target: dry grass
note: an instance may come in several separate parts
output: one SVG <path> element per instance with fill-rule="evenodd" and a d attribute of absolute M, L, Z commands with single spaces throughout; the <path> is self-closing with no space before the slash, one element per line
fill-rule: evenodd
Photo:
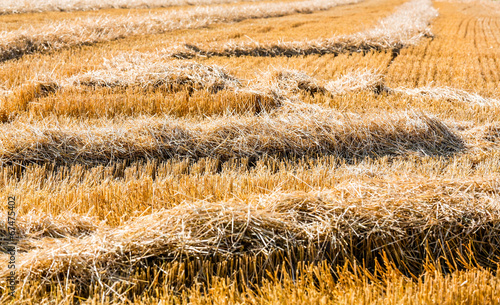
<path fill-rule="evenodd" d="M 226 43 L 222 45 L 216 44 L 206 48 L 190 45 L 176 46 L 163 52 L 177 58 L 191 58 L 197 56 L 290 56 L 320 54 L 337 54 L 347 52 L 366 52 L 372 50 L 382 50 L 386 49 L 398 51 L 402 47 L 415 44 L 423 37 L 432 35 L 428 27 L 431 20 L 437 16 L 437 12 L 432 6 L 432 2 L 425 0 L 414 0 L 401 5 L 396 12 L 382 20 L 372 29 L 351 35 L 315 40 L 288 42 L 275 42 L 268 44 L 263 44 L 253 41 L 249 43 L 241 44 Z"/>
<path fill-rule="evenodd" d="M 0 33 L 0 62 L 22 56 L 29 53 L 56 50 L 69 47 L 86 45 L 113 40 L 129 36 L 162 33 L 175 30 L 206 27 L 215 23 L 228 22 L 237 22 L 247 19 L 275 17 L 299 13 L 309 13 L 319 10 L 326 10 L 339 5 L 354 3 L 358 0 L 308 0 L 310 1 L 276 3 L 250 4 L 235 6 L 223 6 L 201 7 L 188 10 L 180 10 L 173 12 L 133 16 L 121 16 L 117 17 L 103 16 L 77 20 L 55 22 L 35 28 L 10 31 Z"/>

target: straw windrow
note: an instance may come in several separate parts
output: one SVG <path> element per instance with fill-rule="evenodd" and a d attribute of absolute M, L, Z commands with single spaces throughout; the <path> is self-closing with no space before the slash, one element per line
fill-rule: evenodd
<path fill-rule="evenodd" d="M 102 127 L 80 123 L 43 122 L 29 123 L 17 122 L 0 127 L 0 162 L 8 164 L 13 162 L 32 163 L 46 162 L 69 163 L 106 163 L 120 160 L 167 159 L 174 157 L 195 158 L 212 157 L 224 160 L 231 158 L 258 158 L 265 155 L 285 157 L 296 156 L 332 155 L 348 159 L 362 158 L 368 156 L 401 155 L 416 152 L 428 155 L 454 153 L 464 148 L 464 144 L 460 137 L 439 120 L 428 116 L 405 113 L 393 114 L 389 117 L 370 116 L 358 117 L 325 109 L 321 107 L 293 102 L 287 102 L 287 106 L 279 108 L 269 114 L 248 117 L 230 116 L 199 122 L 181 119 L 166 118 L 162 119 L 142 118 L 113 123 L 105 120 L 98 122 Z"/>
<path fill-rule="evenodd" d="M 403 47 L 416 44 L 423 37 L 432 35 L 428 27 L 430 23 L 437 15 L 437 10 L 433 8 L 430 0 L 413 0 L 400 6 L 396 12 L 379 22 L 377 26 L 372 29 L 351 35 L 306 41 L 279 42 L 263 43 L 253 42 L 240 44 L 226 43 L 224 45 L 216 44 L 206 48 L 190 45 L 178 46 L 165 50 L 164 53 L 177 58 L 191 58 L 199 55 L 206 56 L 292 56 L 318 54 L 334 54 L 358 52 L 367 52 L 371 50 L 392 50 L 397 53 Z"/>
<path fill-rule="evenodd" d="M 316 260 L 329 260 L 333 263 L 358 260 L 370 265 L 385 252 L 389 260 L 414 272 L 422 272 L 422 260 L 454 259 L 466 254 L 466 247 L 482 247 L 475 258 L 483 264 L 489 264 L 484 259 L 499 255 L 500 211 L 497 204 L 498 196 L 494 191 L 499 181 L 443 181 L 439 184 L 428 182 L 419 185 L 407 181 L 390 185 L 392 192 L 380 192 L 382 187 L 386 190 L 389 185 L 353 185 L 336 189 L 310 192 L 278 193 L 262 197 L 247 204 L 233 201 L 212 203 L 206 202 L 185 203 L 176 207 L 140 217 L 120 227 L 101 230 L 92 235 L 78 239 L 72 238 L 62 240 L 55 245 L 51 243 L 44 247 L 42 239 L 36 250 L 23 255 L 18 269 L 25 276 L 49 280 L 69 275 L 84 285 L 92 279 L 107 280 L 117 277 L 149 258 L 176 260 L 182 257 L 209 257 L 213 255 L 221 255 L 229 258 L 241 255 L 269 255 L 280 251 L 289 252 L 301 247 L 321 249 Z"/>
<path fill-rule="evenodd" d="M 16 237 L 21 239 L 28 238 L 55 237 L 54 238 L 70 236 L 75 236 L 77 237 L 96 231 L 99 223 L 91 217 L 68 213 L 59 215 L 54 217 L 48 215 L 31 212 L 16 219 Z M 0 239 L 5 239 L 8 237 L 7 226 L 7 216 L 1 218 L 0 225 Z"/>

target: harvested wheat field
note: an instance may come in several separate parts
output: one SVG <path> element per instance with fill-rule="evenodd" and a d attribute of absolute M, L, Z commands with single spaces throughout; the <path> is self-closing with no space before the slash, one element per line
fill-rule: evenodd
<path fill-rule="evenodd" d="M 500 2 L 494 0 L 446 1 L 416 0 L 41 0 L 5 1 L 0 6 L 0 303 L 7 304 L 500 304 Z"/>

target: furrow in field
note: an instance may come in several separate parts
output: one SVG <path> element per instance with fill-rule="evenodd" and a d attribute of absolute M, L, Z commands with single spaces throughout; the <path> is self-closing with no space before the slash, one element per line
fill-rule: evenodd
<path fill-rule="evenodd" d="M 479 25 L 477 30 L 480 31 L 479 37 L 484 37 L 484 39 L 478 41 L 480 48 L 490 48 L 491 45 L 495 43 L 498 44 L 498 40 L 495 38 L 495 34 L 491 32 L 491 18 L 482 18 Z M 499 71 L 495 61 L 495 57 L 490 54 L 486 54 L 482 60 L 483 68 L 486 72 L 486 77 L 485 82 L 494 82 L 496 79 L 500 79 Z"/>

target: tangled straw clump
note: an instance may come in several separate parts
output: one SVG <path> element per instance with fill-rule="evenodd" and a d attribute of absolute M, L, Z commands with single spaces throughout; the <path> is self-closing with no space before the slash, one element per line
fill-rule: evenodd
<path fill-rule="evenodd" d="M 400 6 L 396 12 L 386 18 L 381 20 L 375 28 L 351 35 L 306 41 L 261 43 L 255 42 L 235 44 L 230 42 L 223 45 L 215 44 L 206 49 L 191 45 L 177 46 L 163 51 L 170 56 L 178 58 L 191 58 L 199 55 L 206 56 L 291 56 L 317 54 L 336 54 L 348 52 L 366 52 L 370 50 L 398 50 L 406 46 L 416 44 L 422 37 L 432 35 L 428 27 L 429 23 L 437 16 L 437 10 L 433 8 L 430 0 L 412 0 Z"/>
<path fill-rule="evenodd" d="M 344 75 L 338 79 L 333 81 L 328 82 L 325 86 L 325 89 L 329 92 L 334 95 L 339 95 L 357 91 L 366 90 L 372 91 L 376 93 L 380 93 L 386 91 L 390 91 L 390 89 L 385 86 L 383 76 L 375 71 L 365 70 L 350 72 Z"/>
<path fill-rule="evenodd" d="M 177 91 L 186 89 L 190 91 L 204 89 L 215 92 L 225 89 L 235 89 L 241 87 L 240 81 L 226 72 L 223 68 L 215 65 L 209 66 L 188 62 L 176 62 L 152 61 L 146 60 L 140 56 L 127 58 L 121 56 L 105 63 L 102 69 L 88 72 L 74 76 L 64 81 L 66 87 L 71 86 L 112 87 L 127 87 L 131 86 L 142 87 L 162 87 L 170 91 Z"/>
<path fill-rule="evenodd" d="M 279 69 L 273 69 L 275 70 L 266 73 L 260 77 L 255 86 L 260 89 L 271 88 L 276 88 L 281 91 L 293 93 L 297 93 L 303 91 L 313 94 L 318 93 L 325 93 L 326 91 L 324 87 L 319 84 L 317 80 L 303 72 L 295 70 Z"/>
<path fill-rule="evenodd" d="M 268 256 L 277 251 L 289 252 L 301 247 L 321 250 L 313 260 L 327 259 L 334 263 L 357 260 L 361 260 L 370 265 L 385 251 L 388 259 L 412 272 L 422 271 L 422 261 L 426 259 L 433 260 L 459 258 L 467 255 L 467 246 L 479 247 L 477 259 L 483 264 L 488 264 L 483 258 L 499 255 L 500 207 L 497 194 L 498 181 L 485 180 L 481 181 L 442 181 L 437 184 L 432 181 L 417 183 L 405 181 L 389 185 L 373 185 L 353 184 L 329 190 L 289 193 L 274 193 L 247 204 L 235 201 L 211 203 L 207 202 L 192 202 L 137 218 L 120 227 L 103 229 L 91 235 L 80 238 L 68 238 L 45 245 L 42 239 L 36 249 L 22 256 L 18 269 L 24 277 L 48 280 L 63 279 L 68 275 L 77 282 L 84 285 L 91 281 L 102 281 L 120 277 L 149 258 L 176 260 L 188 257 L 209 257 L 213 255 L 221 255 L 229 258 L 241 255 L 261 255 Z"/>
<path fill-rule="evenodd" d="M 285 93 L 293 93 L 306 92 L 312 94 L 320 93 L 325 94 L 329 94 L 333 96 L 346 94 L 351 92 L 368 91 L 372 91 L 376 93 L 389 92 L 392 90 L 384 85 L 383 75 L 373 70 L 361 70 L 348 72 L 342 75 L 337 79 L 332 81 L 318 80 L 301 71 L 278 68 L 273 71 L 265 73 L 258 81 L 256 87 L 266 91 L 266 88 L 275 88 Z"/>
<path fill-rule="evenodd" d="M 140 35 L 160 33 L 181 29 L 185 29 L 205 27 L 211 24 L 226 22 L 238 22 L 246 19 L 283 16 L 298 13 L 307 13 L 319 10 L 325 10 L 343 4 L 355 3 L 360 0 L 306 0 L 308 1 L 276 3 L 249 4 L 234 6 L 199 7 L 193 9 L 172 11 L 164 13 L 118 17 L 91 17 L 84 19 L 56 22 L 35 28 L 0 32 L 0 61 L 4 61 L 30 53 L 61 49 L 68 47 L 113 40 L 134 35 Z"/>

